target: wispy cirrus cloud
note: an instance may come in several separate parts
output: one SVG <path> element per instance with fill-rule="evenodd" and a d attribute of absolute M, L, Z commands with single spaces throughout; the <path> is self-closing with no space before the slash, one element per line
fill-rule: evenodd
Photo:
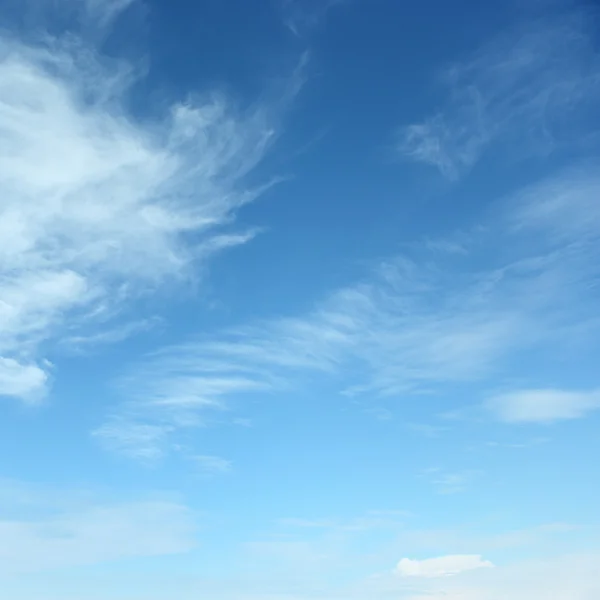
<path fill-rule="evenodd" d="M 83 8 L 91 20 L 95 20 L 97 25 L 101 27 L 106 27 L 114 19 L 128 8 L 139 0 L 84 0 L 83 4 Z"/>
<path fill-rule="evenodd" d="M 201 265 L 220 250 L 246 243 L 257 232 L 232 228 L 237 210 L 257 197 L 261 190 L 244 185 L 244 177 L 255 168 L 275 138 L 273 112 L 264 105 L 240 110 L 219 93 L 192 95 L 172 105 L 161 116 L 141 119 L 129 111 L 129 96 L 143 72 L 137 65 L 109 59 L 84 36 L 71 31 L 68 36 L 37 35 L 35 42 L 4 31 L 0 38 L 0 366 L 0 396 L 14 396 L 33 403 L 45 395 L 49 373 L 43 362 L 44 352 L 59 338 L 98 337 L 124 306 L 167 282 L 181 282 L 193 276 L 191 267 Z M 90 0 L 78 7 L 89 18 L 109 24 L 131 2 Z M 71 9 L 71 2 L 43 5 L 58 12 Z"/>
<path fill-rule="evenodd" d="M 93 435 L 106 447 L 135 459 L 155 461 L 170 451 L 173 434 L 205 425 L 211 413 L 226 411 L 228 399 L 234 395 L 273 391 L 277 387 L 276 378 L 267 366 L 247 364 L 229 355 L 229 346 L 226 342 L 220 341 L 213 346 L 209 341 L 206 348 L 201 344 L 186 344 L 158 352 L 132 374 L 119 382 L 119 387 L 126 400 L 104 425 L 95 430 Z M 240 346 L 237 351 L 243 354 L 244 348 Z M 216 348 L 223 343 L 220 354 Z"/>
<path fill-rule="evenodd" d="M 471 59 L 447 68 L 440 81 L 448 91 L 448 101 L 436 114 L 401 129 L 398 135 L 398 150 L 401 156 L 436 167 L 447 178 L 456 179 L 469 170 L 492 144 L 510 145 L 512 157 L 515 152 L 545 156 L 559 148 L 581 146 L 597 139 L 597 134 L 590 136 L 589 119 L 594 120 L 595 107 L 600 101 L 600 57 L 595 47 L 593 29 L 596 14 L 579 8 L 520 25 L 488 42 L 476 52 Z"/>
<path fill-rule="evenodd" d="M 185 429 L 205 424 L 211 411 L 229 409 L 232 401 L 249 394 L 284 393 L 318 375 L 337 382 L 344 394 L 410 398 L 427 393 L 444 393 L 453 385 L 477 384 L 480 388 L 502 376 L 512 376 L 515 358 L 537 348 L 561 350 L 566 344 L 593 343 L 597 329 L 598 271 L 597 255 L 600 249 L 600 237 L 593 225 L 598 185 L 597 171 L 590 169 L 568 170 L 507 198 L 485 223 L 462 237 L 460 253 L 440 250 L 444 245 L 425 243 L 402 256 L 380 263 L 364 281 L 334 292 L 306 315 L 274 319 L 237 328 L 160 351 L 122 382 L 122 389 L 127 399 L 110 420 L 126 438 L 129 426 L 134 433 L 141 423 L 157 427 L 166 452 L 172 436 Z M 111 442 L 101 429 L 96 433 Z"/>
<path fill-rule="evenodd" d="M 285 26 L 297 37 L 302 37 L 313 30 L 323 22 L 326 17 L 328 12 L 339 5 L 346 3 L 349 0 L 276 0 L 280 7 Z"/>

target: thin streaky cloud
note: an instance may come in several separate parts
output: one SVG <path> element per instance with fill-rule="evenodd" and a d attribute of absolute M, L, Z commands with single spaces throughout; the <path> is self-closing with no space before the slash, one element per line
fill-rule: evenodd
<path fill-rule="evenodd" d="M 255 105 L 246 109 L 236 108 L 225 96 L 214 93 L 202 96 L 192 94 L 168 108 L 159 119 L 141 121 L 127 110 L 129 94 L 143 75 L 139 65 L 107 60 L 92 43 L 72 32 L 67 38 L 40 37 L 35 43 L 2 34 L 0 41 L 0 133 L 0 197 L 0 396 L 12 396 L 29 401 L 42 399 L 47 392 L 49 377 L 40 347 L 52 347 L 68 323 L 70 339 L 86 337 L 106 344 L 111 336 L 104 333 L 126 305 L 167 283 L 189 282 L 215 253 L 249 242 L 259 231 L 235 229 L 235 211 L 257 198 L 265 188 L 244 185 L 244 178 L 255 168 L 276 139 L 279 114 L 301 87 L 301 67 L 295 74 L 277 106 Z M 90 15 L 97 11 L 111 21 L 129 2 L 90 0 L 85 5 Z M 135 324 L 124 324 L 132 332 Z"/>
<path fill-rule="evenodd" d="M 313 31 L 324 22 L 330 10 L 349 1 L 346 0 L 274 0 L 279 4 L 284 24 L 295 37 L 302 38 Z"/>
<path fill-rule="evenodd" d="M 173 431 L 173 427 L 166 424 L 154 424 L 148 421 L 148 417 L 141 423 L 121 417 L 114 418 L 93 432 L 93 437 L 99 439 L 101 444 L 113 451 L 142 463 L 152 464 L 162 458 L 164 452 L 163 448 L 168 446 L 168 437 Z"/>
<path fill-rule="evenodd" d="M 515 151 L 534 156 L 544 156 L 560 148 L 581 146 L 590 141 L 589 119 L 595 114 L 595 107 L 600 101 L 600 58 L 594 45 L 592 27 L 596 15 L 582 11 L 573 11 L 553 18 L 549 17 L 519 26 L 487 43 L 477 51 L 470 61 L 452 66 L 444 72 L 441 82 L 448 89 L 448 101 L 437 113 L 419 122 L 403 127 L 398 133 L 398 152 L 405 158 L 433 166 L 449 179 L 455 180 L 471 169 L 492 144 L 509 144 L 513 157 Z"/>
<path fill-rule="evenodd" d="M 84 0 L 85 9 L 92 18 L 100 19 L 101 25 L 106 26 L 115 18 L 131 6 L 139 1 L 137 0 Z"/>
<path fill-rule="evenodd" d="M 0 599 L 25 600 L 598 600 L 600 596 L 597 504 L 600 403 L 600 120 L 598 12 L 590 0 L 465 0 L 460 11 L 446 0 L 419 3 L 343 1 L 339 10 L 328 0 L 287 0 L 290 32 L 281 18 L 286 0 L 147 0 L 0 0 L 0 300 L 0 519 Z M 377 160 L 394 131 L 421 161 Z M 297 101 L 308 72 L 306 46 L 316 58 L 307 96 Z M 442 94 L 432 98 L 428 74 L 437 74 Z M 322 130 L 332 130 L 323 143 L 302 145 Z M 428 160 L 460 185 L 451 185 L 424 163 Z"/>
<path fill-rule="evenodd" d="M 134 430 L 140 422 L 168 428 L 175 437 L 181 429 L 205 424 L 210 411 L 230 409 L 232 400 L 252 393 L 284 393 L 304 384 L 311 373 L 339 382 L 340 391 L 350 395 L 384 396 L 410 399 L 446 388 L 453 384 L 476 383 L 480 386 L 506 372 L 515 353 L 579 343 L 597 331 L 597 291 L 593 284 L 599 275 L 596 257 L 600 248 L 600 236 L 588 226 L 584 240 L 577 222 L 586 224 L 590 206 L 594 201 L 599 178 L 594 170 L 581 170 L 575 178 L 571 170 L 506 199 L 500 218 L 497 209 L 484 228 L 485 235 L 464 236 L 463 252 L 438 252 L 439 245 L 426 240 L 420 251 L 383 262 L 365 281 L 335 292 L 304 316 L 268 320 L 163 350 L 130 375 L 122 389 L 126 399 L 113 416 L 126 432 L 130 422 Z M 569 206 L 569 220 L 560 211 L 543 208 L 562 203 Z M 487 255 L 486 265 L 473 268 L 472 257 Z"/>

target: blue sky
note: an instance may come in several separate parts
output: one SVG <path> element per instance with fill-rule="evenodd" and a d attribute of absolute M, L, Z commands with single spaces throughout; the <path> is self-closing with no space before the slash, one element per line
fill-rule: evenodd
<path fill-rule="evenodd" d="M 600 596 L 599 473 L 600 357 L 600 20 L 593 1 L 525 0 L 402 3 L 388 0 L 0 0 L 0 587 L 11 600 L 390 600 L 595 600 Z"/>

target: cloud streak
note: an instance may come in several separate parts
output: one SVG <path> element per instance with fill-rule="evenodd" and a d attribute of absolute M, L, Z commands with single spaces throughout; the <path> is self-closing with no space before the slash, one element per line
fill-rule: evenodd
<path fill-rule="evenodd" d="M 453 65 L 444 72 L 441 82 L 449 92 L 449 100 L 438 112 L 422 121 L 406 126 L 399 131 L 398 150 L 402 157 L 436 167 L 448 179 L 455 180 L 470 170 L 493 143 L 502 147 L 510 144 L 512 157 L 516 148 L 525 155 L 546 155 L 560 148 L 580 146 L 590 142 L 589 118 L 594 119 L 594 108 L 600 100 L 600 58 L 595 48 L 591 28 L 595 16 L 584 11 L 573 11 L 521 25 L 487 43 L 477 51 L 469 61 Z"/>
<path fill-rule="evenodd" d="M 410 398 L 443 392 L 466 383 L 483 387 L 492 379 L 513 373 L 516 359 L 536 348 L 559 349 L 570 343 L 592 343 L 598 324 L 596 312 L 598 267 L 595 257 L 600 249 L 600 238 L 593 224 L 598 177 L 594 169 L 566 171 L 506 199 L 484 225 L 462 236 L 460 252 L 439 250 L 448 246 L 428 241 L 402 256 L 380 263 L 366 280 L 334 292 L 306 315 L 268 320 L 169 348 L 152 357 L 121 384 L 127 400 L 112 418 L 126 437 L 130 424 L 134 432 L 141 421 L 171 433 L 206 423 L 208 412 L 229 410 L 231 402 L 249 394 L 284 393 L 317 376 L 336 381 L 343 392 L 355 396 Z M 540 366 L 529 358 L 533 370 Z"/>
<path fill-rule="evenodd" d="M 346 2 L 348 0 L 280 0 L 283 19 L 285 25 L 295 37 L 301 38 L 319 26 L 325 19 L 329 11 L 337 6 Z"/>
<path fill-rule="evenodd" d="M 48 371 L 43 362 L 44 351 L 67 329 L 69 337 L 96 336 L 128 305 L 167 282 L 178 283 L 192 277 L 193 269 L 225 249 L 248 242 L 256 232 L 231 229 L 238 209 L 256 198 L 261 190 L 244 186 L 244 177 L 254 169 L 276 137 L 270 111 L 262 105 L 240 110 L 219 94 L 191 96 L 170 106 L 162 116 L 141 120 L 128 110 L 129 95 L 141 76 L 136 65 L 107 59 L 85 38 L 40 36 L 41 42 L 30 43 L 5 33 L 0 38 L 0 360 L 0 396 L 15 396 L 29 402 L 43 398 L 48 384 Z M 129 3 L 88 1 L 88 17 L 98 13 L 107 23 Z"/>

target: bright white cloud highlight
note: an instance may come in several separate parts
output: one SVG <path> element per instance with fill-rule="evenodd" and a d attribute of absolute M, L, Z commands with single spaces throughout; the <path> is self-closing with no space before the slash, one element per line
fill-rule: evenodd
<path fill-rule="evenodd" d="M 414 577 L 433 578 L 450 576 L 477 569 L 494 567 L 491 561 L 483 560 L 480 555 L 450 555 L 446 556 L 422 560 L 414 560 L 406 558 L 401 559 L 396 568 L 396 572 L 403 577 Z"/>
<path fill-rule="evenodd" d="M 588 412 L 600 409 L 600 391 L 574 391 L 554 389 L 532 389 L 528 390 L 519 390 L 496 396 L 488 400 L 486 406 L 499 420 L 511 423 L 550 423 L 556 421 L 577 419 L 585 416 Z"/>
<path fill-rule="evenodd" d="M 3 33 L 0 41 L 0 396 L 42 399 L 47 381 L 40 345 L 66 337 L 98 336 L 123 307 L 168 281 L 181 281 L 191 276 L 192 268 L 220 250 L 247 242 L 255 232 L 230 230 L 237 209 L 254 199 L 260 190 L 245 189 L 241 181 L 258 163 L 275 136 L 266 111 L 260 107 L 244 112 L 234 110 L 223 96 L 191 97 L 170 107 L 163 116 L 141 121 L 127 110 L 128 96 L 137 79 L 136 66 L 107 60 L 82 40 L 45 38 L 44 43 L 29 44 Z M 88 0 L 88 12 L 109 20 L 129 2 Z"/>
<path fill-rule="evenodd" d="M 18 397 L 27 402 L 35 402 L 39 399 L 41 391 L 45 388 L 48 377 L 47 373 L 35 364 L 27 364 L 21 363 L 14 359 L 0 357 L 0 395 L 12 396 Z"/>

